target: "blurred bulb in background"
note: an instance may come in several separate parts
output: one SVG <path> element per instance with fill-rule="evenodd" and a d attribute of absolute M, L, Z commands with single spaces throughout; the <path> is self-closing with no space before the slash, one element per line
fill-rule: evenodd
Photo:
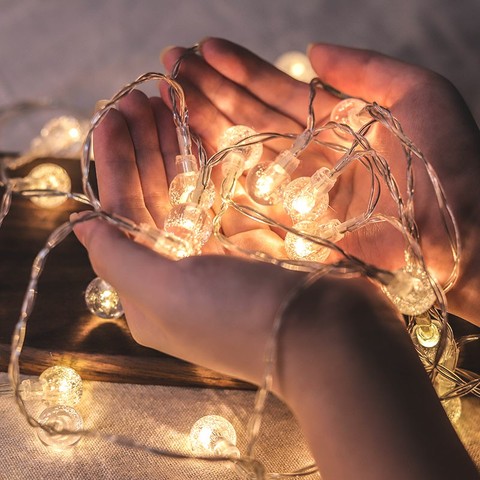
<path fill-rule="evenodd" d="M 317 76 L 311 65 L 310 61 L 307 55 L 301 52 L 295 51 L 290 51 L 281 55 L 275 62 L 275 66 L 280 70 L 286 73 L 296 79 L 307 83 Z"/>

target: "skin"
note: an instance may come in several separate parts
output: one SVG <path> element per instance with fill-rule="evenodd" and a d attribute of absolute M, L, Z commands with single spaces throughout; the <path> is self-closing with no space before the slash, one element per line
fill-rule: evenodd
<path fill-rule="evenodd" d="M 280 334 L 273 390 L 292 408 L 303 430 L 324 479 L 355 478 L 376 479 L 408 479 L 478 478 L 476 470 L 453 430 L 418 359 L 399 315 L 375 286 L 363 278 L 347 279 L 323 277 L 308 289 L 301 290 L 286 312 Z M 87 249 L 95 272 L 119 290 L 132 334 L 138 342 L 201 365 L 259 384 L 262 378 L 264 353 L 278 306 L 305 278 L 303 274 L 231 256 L 219 255 L 219 246 L 210 241 L 204 255 L 173 262 L 135 243 L 101 220 L 78 224 L 74 231 Z M 458 288 L 450 293 L 452 309 L 477 322 L 473 307 L 462 305 L 472 294 L 470 283 L 476 281 L 467 262 L 476 262 L 474 248 L 476 201 L 472 178 L 479 168 L 473 160 L 480 150 L 477 128 L 454 89 L 446 81 L 433 74 L 374 53 L 317 44 L 308 52 L 319 77 L 350 93 L 389 106 L 422 149 L 431 157 L 441 177 L 449 171 L 447 192 L 465 238 L 466 258 Z M 201 44 L 203 58 L 189 57 L 182 67 L 180 79 L 186 90 L 192 129 L 201 137 L 212 154 L 219 136 L 230 124 L 250 124 L 260 131 L 300 132 L 304 124 L 307 86 L 288 77 L 243 48 L 221 39 L 208 39 Z M 175 174 L 176 139 L 170 113 L 163 100 L 134 92 L 120 102 L 118 111 L 111 111 L 95 133 L 95 157 L 102 208 L 161 228 L 168 208 L 167 187 Z M 439 239 L 439 228 L 429 212 L 432 198 L 422 192 L 426 182 L 419 171 L 417 212 L 425 243 L 436 253 L 426 258 L 439 277 L 448 275 L 448 251 Z M 240 245 L 254 248 L 261 244 L 275 254 L 282 243 L 277 233 L 230 212 L 224 217 L 223 232 Z M 344 241 L 346 249 L 372 262 L 380 248 L 388 267 L 402 265 L 401 251 L 390 253 L 393 232 L 382 228 L 377 231 L 367 231 Z M 366 186 L 356 166 L 345 174 L 331 205 L 341 219 L 365 206 Z M 383 132 L 374 132 L 378 146 L 399 170 L 402 161 Z M 306 174 L 336 159 L 312 151 L 299 174 Z M 318 119 L 323 118 L 336 102 L 322 91 L 317 98 Z M 177 47 L 163 53 L 165 65 L 170 68 L 183 50 Z M 238 195 L 244 204 L 249 201 L 240 185 Z M 264 155 L 272 158 L 276 153 L 272 146 Z M 388 199 L 382 196 L 381 204 L 388 212 Z M 446 120 L 436 125 L 424 119 Z M 465 161 L 452 165 L 452 157 Z M 282 219 L 280 210 L 272 212 Z"/>

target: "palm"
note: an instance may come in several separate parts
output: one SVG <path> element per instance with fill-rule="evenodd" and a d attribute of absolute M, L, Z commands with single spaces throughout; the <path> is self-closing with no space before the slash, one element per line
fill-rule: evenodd
<path fill-rule="evenodd" d="M 335 48 L 331 51 L 322 47 L 321 52 L 312 51 L 312 62 L 321 78 L 348 93 L 388 107 L 400 121 L 404 130 L 424 152 L 440 175 L 454 171 L 458 175 L 457 188 L 447 192 L 455 200 L 472 180 L 471 171 L 465 176 L 465 166 L 453 170 L 450 160 L 463 154 L 466 146 L 471 150 L 471 159 L 478 148 L 478 137 L 462 127 L 471 121 L 466 110 L 462 110 L 455 92 L 446 82 L 433 74 L 372 53 Z M 216 149 L 218 138 L 232 123 L 252 126 L 259 132 L 297 133 L 305 128 L 309 86 L 292 79 L 244 49 L 225 41 L 212 39 L 202 45 L 203 58 L 187 57 L 181 69 L 180 79 L 186 90 L 193 129 L 200 135 L 212 152 Z M 415 168 L 416 190 L 416 213 L 426 252 L 427 261 L 440 278 L 446 278 L 452 266 L 450 252 L 435 205 L 434 193 L 421 165 L 418 161 Z M 365 260 L 387 268 L 397 268 L 404 263 L 402 237 L 391 226 L 374 224 L 346 236 L 340 244 L 349 252 Z M 358 162 L 345 171 L 332 193 L 329 214 L 342 220 L 358 215 L 365 210 L 371 186 L 368 173 Z M 235 213 L 225 223 L 225 233 L 246 246 L 262 246 L 274 253 L 281 253 L 281 242 L 272 241 L 272 234 L 266 229 L 260 229 L 257 223 L 242 219 Z M 385 129 L 377 127 L 368 136 L 374 147 L 388 160 L 393 174 L 404 192 L 405 160 L 399 145 Z M 304 153 L 296 176 L 310 175 L 321 166 L 335 163 L 340 154 L 316 147 Z M 323 122 L 338 99 L 319 90 L 315 103 L 317 119 Z M 384 184 L 376 212 L 396 215 L 396 208 Z M 280 222 L 290 222 L 281 209 L 271 207 L 262 211 Z M 183 50 L 176 49 L 168 52 L 163 59 L 170 68 Z M 273 157 L 282 146 L 269 145 L 264 156 Z M 240 190 L 240 201 L 259 208 Z M 455 114 L 446 120 L 441 113 L 447 109 Z M 449 140 L 446 133 L 455 138 L 456 142 Z M 478 165 L 472 164 L 473 168 L 479 173 Z M 261 240 L 267 234 L 269 242 Z M 476 200 L 469 196 L 470 205 Z"/>

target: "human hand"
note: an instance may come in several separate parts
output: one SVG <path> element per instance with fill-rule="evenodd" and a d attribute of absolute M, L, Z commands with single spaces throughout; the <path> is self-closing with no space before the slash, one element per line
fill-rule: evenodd
<path fill-rule="evenodd" d="M 458 222 L 464 248 L 459 281 L 449 297 L 450 311 L 480 324 L 472 288 L 480 285 L 477 273 L 480 262 L 477 248 L 479 197 L 476 180 L 480 174 L 480 163 L 476 160 L 480 152 L 480 138 L 476 125 L 458 93 L 445 79 L 429 71 L 371 52 L 326 45 L 314 45 L 309 52 L 312 64 L 319 77 L 342 91 L 389 108 L 402 125 L 405 132 L 430 160 L 444 184 L 449 202 Z M 178 76 L 186 91 L 192 129 L 200 135 L 212 151 L 216 150 L 219 136 L 232 124 L 244 124 L 254 127 L 258 132 L 267 131 L 300 133 L 305 127 L 309 87 L 289 77 L 242 47 L 221 39 L 209 39 L 201 43 L 202 58 L 188 55 L 184 60 Z M 427 264 L 434 275 L 442 282 L 447 278 L 453 265 L 442 222 L 437 209 L 433 190 L 423 168 L 417 163 L 415 167 L 415 210 Z M 404 265 L 404 245 L 400 234 L 387 225 L 372 224 L 346 236 L 339 244 L 347 251 L 370 263 L 393 270 Z M 331 210 L 337 218 L 346 219 L 356 216 L 364 210 L 370 190 L 368 175 L 357 162 L 346 170 L 331 193 Z M 378 126 L 367 136 L 372 144 L 388 161 L 401 189 L 405 188 L 405 161 L 399 145 L 383 127 Z M 239 232 L 253 244 L 261 245 L 266 231 L 232 213 L 226 220 L 224 230 L 235 239 Z M 332 165 L 341 156 L 324 149 L 313 148 L 304 152 L 304 159 L 295 175 L 310 175 L 322 165 Z M 319 91 L 314 105 L 319 119 L 324 122 L 338 100 L 323 91 Z M 396 207 L 384 187 L 376 211 L 396 215 Z M 163 52 L 163 61 L 169 69 L 184 51 L 179 47 Z M 271 208 L 267 211 L 256 205 L 258 209 L 282 222 L 289 222 L 281 209 Z M 240 187 L 240 203 L 251 203 Z M 271 242 L 274 246 L 273 254 L 280 252 L 280 242 Z M 265 157 L 273 157 L 277 152 L 267 149 Z"/>

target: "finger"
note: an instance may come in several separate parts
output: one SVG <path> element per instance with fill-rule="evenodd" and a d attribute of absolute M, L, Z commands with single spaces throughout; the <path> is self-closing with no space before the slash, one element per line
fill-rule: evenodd
<path fill-rule="evenodd" d="M 299 277 L 270 265 L 243 261 L 237 258 L 226 256 L 200 256 L 173 262 L 129 240 L 114 228 L 99 219 L 75 225 L 75 233 L 87 249 L 93 266 L 97 274 L 115 287 L 122 298 L 134 299 L 135 305 L 141 305 L 142 313 L 129 318 L 129 325 L 136 340 L 143 344 L 210 368 L 252 381 L 258 381 L 262 371 L 265 342 L 270 330 L 272 320 L 280 300 L 296 283 Z M 251 328 L 245 326 L 242 310 L 246 301 L 250 302 Z M 245 358 L 245 343 L 249 342 L 249 356 Z M 252 327 L 255 334 L 252 341 Z"/>
<path fill-rule="evenodd" d="M 153 111 L 156 123 L 161 155 L 163 159 L 168 186 L 176 175 L 175 159 L 179 152 L 178 147 L 178 142 L 171 112 L 160 97 L 151 97 L 150 101 Z"/>
<path fill-rule="evenodd" d="M 338 89 L 350 95 L 360 97 L 368 101 L 376 101 L 384 105 L 388 106 L 394 103 L 413 85 L 421 80 L 428 71 L 372 51 L 344 47 L 324 44 L 313 44 L 308 52 L 313 68 L 321 79 Z"/>
<path fill-rule="evenodd" d="M 223 39 L 215 38 L 209 38 L 201 42 L 201 52 L 207 63 L 227 78 L 235 82 L 269 105 L 300 123 L 305 125 L 308 112 L 309 86 L 303 82 L 297 81 L 288 75 L 243 47 Z M 318 91 L 315 103 L 315 108 L 319 117 L 325 116 L 331 110 L 332 97 L 323 91 Z"/>
<path fill-rule="evenodd" d="M 254 95 L 247 89 L 221 74 L 197 55 L 188 55 L 183 59 L 180 71 L 179 79 L 187 79 L 219 110 L 231 123 L 252 126 L 259 132 L 271 131 L 280 132 L 298 132 L 303 130 L 306 117 L 302 123 L 279 111 L 273 106 Z M 185 51 L 183 48 L 173 48 L 163 53 L 163 60 L 167 69 L 171 69 Z"/>
<path fill-rule="evenodd" d="M 152 219 L 145 207 L 141 182 L 135 159 L 135 153 L 128 126 L 124 117 L 119 111 L 112 109 L 94 131 L 94 147 L 95 161 L 100 199 L 104 209 L 127 217 L 138 222 L 152 223 Z"/>
<path fill-rule="evenodd" d="M 163 159 L 161 154 L 156 119 L 150 102 L 146 95 L 139 91 L 134 90 L 119 102 L 118 108 L 124 116 L 131 136 L 135 153 L 135 157 L 144 199 L 145 205 L 157 225 L 161 225 L 166 214 L 166 209 L 169 205 L 168 196 L 168 188 Z"/>

